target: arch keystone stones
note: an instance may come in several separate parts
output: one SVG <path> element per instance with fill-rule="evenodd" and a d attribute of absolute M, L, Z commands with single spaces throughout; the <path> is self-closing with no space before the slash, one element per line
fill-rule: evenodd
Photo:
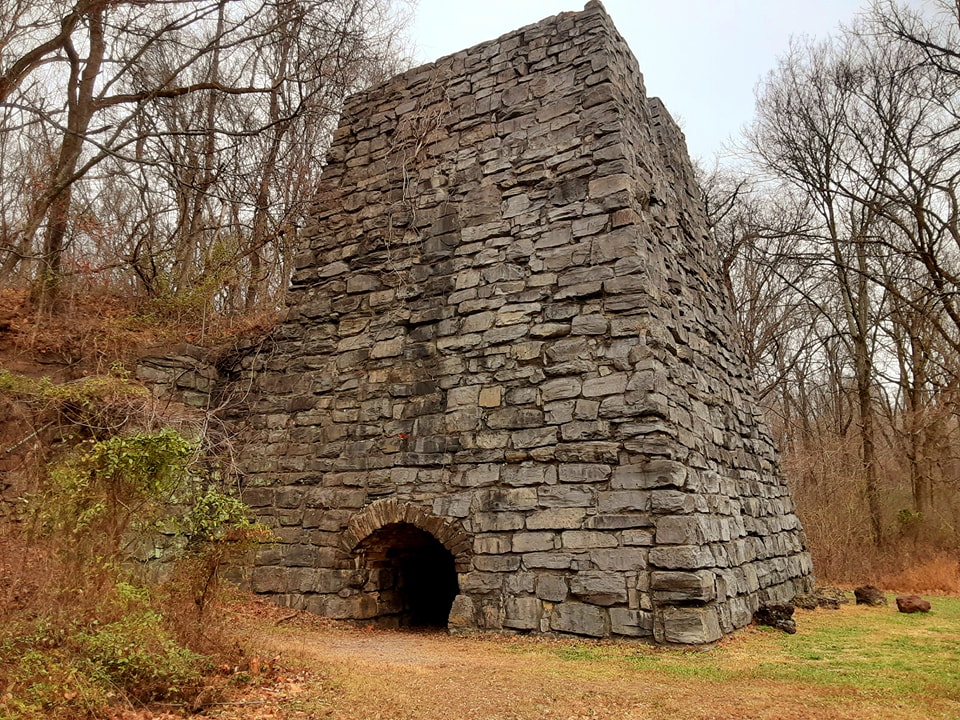
<path fill-rule="evenodd" d="M 431 535 L 453 555 L 457 572 L 467 572 L 470 566 L 472 545 L 470 537 L 462 528 L 459 522 L 441 517 L 424 508 L 392 498 L 376 500 L 351 517 L 347 526 L 340 535 L 340 547 L 352 555 L 366 538 L 389 525 L 403 523 L 409 524 Z"/>
<path fill-rule="evenodd" d="M 279 602 L 331 615 L 397 624 L 446 615 L 450 629 L 644 638 L 663 643 L 706 644 L 747 624 L 761 603 L 781 602 L 812 586 L 810 554 L 774 446 L 752 392 L 749 371 L 736 345 L 729 304 L 682 134 L 658 99 L 646 97 L 637 63 L 600 3 L 591 1 L 582 12 L 561 14 L 403 74 L 346 100 L 292 278 L 286 317 L 257 354 L 243 358 L 236 376 L 250 400 L 240 419 L 248 442 L 239 460 L 256 514 L 273 525 L 280 542 L 259 555 L 251 585 Z"/>

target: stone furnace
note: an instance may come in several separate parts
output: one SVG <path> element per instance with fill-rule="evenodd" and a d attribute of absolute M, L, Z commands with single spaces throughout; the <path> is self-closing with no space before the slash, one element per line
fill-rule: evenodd
<path fill-rule="evenodd" d="M 284 604 L 329 616 L 389 624 L 651 638 L 657 642 L 708 643 L 747 623 L 763 600 L 787 600 L 810 584 L 811 565 L 802 531 L 731 330 L 731 316 L 682 135 L 659 101 L 646 98 L 636 61 L 599 2 L 578 13 L 565 13 L 403 74 L 347 100 L 295 270 L 286 319 L 262 349 L 244 360 L 250 442 L 241 459 L 247 502 L 277 528 L 278 543 L 259 554 L 252 587 Z"/>

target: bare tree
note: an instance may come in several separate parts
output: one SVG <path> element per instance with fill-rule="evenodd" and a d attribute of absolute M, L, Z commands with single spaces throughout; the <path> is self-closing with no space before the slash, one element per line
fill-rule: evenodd
<path fill-rule="evenodd" d="M 150 292 L 183 289 L 214 266 L 234 262 L 246 266 L 246 304 L 256 303 L 258 286 L 265 282 L 263 249 L 275 243 L 269 272 L 283 264 L 276 260 L 286 249 L 274 242 L 284 224 L 297 224 L 286 212 L 274 212 L 274 201 L 290 194 L 279 186 L 302 177 L 302 170 L 289 176 L 280 163 L 292 150 L 294 135 L 316 141 L 307 159 L 311 177 L 317 172 L 327 140 L 312 127 L 329 128 L 344 95 L 375 79 L 398 61 L 397 31 L 402 20 L 387 0 L 212 0 L 145 4 L 136 0 L 88 0 L 69 6 L 52 0 L 12 8 L 19 18 L 0 57 L 0 95 L 10 112 L 0 134 L 17 136 L 32 121 L 56 140 L 55 160 L 26 214 L 3 238 L 2 280 L 9 279 L 22 258 L 36 258 L 35 297 L 43 304 L 56 296 L 68 240 L 83 234 L 71 225 L 77 183 L 92 186 L 90 196 L 102 199 L 105 184 L 118 191 L 120 184 L 105 177 L 131 177 L 124 198 L 139 197 L 142 210 L 156 214 L 137 223 L 136 239 L 125 237 L 126 258 L 98 258 L 99 267 L 126 260 Z M 162 203 L 149 196 L 148 187 L 165 179 L 172 192 Z M 292 203 L 301 207 L 306 187 L 301 187 Z M 210 254 L 206 249 L 215 245 L 232 250 Z M 250 166 L 251 157 L 265 158 L 257 169 Z M 110 214 L 99 202 L 90 212 Z M 43 75 L 44 94 L 32 81 Z M 35 240 L 42 229 L 42 247 L 35 249 Z"/>

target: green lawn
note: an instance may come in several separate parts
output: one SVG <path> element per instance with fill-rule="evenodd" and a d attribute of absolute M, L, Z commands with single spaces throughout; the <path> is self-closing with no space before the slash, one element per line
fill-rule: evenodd
<path fill-rule="evenodd" d="M 773 698 L 782 687 L 809 687 L 820 701 L 835 702 L 838 709 L 866 700 L 913 717 L 960 717 L 960 598 L 931 597 L 933 608 L 929 614 L 899 614 L 892 596 L 886 608 L 847 605 L 838 610 L 796 611 L 798 632 L 792 636 L 770 628 L 750 628 L 730 636 L 710 650 L 686 650 L 608 643 L 517 644 L 515 652 L 545 653 L 565 663 L 568 673 L 633 676 L 638 670 L 649 677 L 708 683 L 746 683 L 769 688 Z"/>

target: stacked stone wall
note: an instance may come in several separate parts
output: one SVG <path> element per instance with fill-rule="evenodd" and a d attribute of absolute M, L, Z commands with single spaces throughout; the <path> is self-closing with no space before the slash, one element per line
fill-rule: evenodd
<path fill-rule="evenodd" d="M 284 603 L 336 617 L 381 617 L 389 594 L 380 570 L 364 564 L 363 541 L 388 525 L 409 523 L 439 539 L 455 559 L 460 589 L 449 619 L 452 628 L 652 637 L 659 642 L 704 643 L 749 622 L 759 601 L 788 599 L 809 585 L 811 568 L 800 526 L 732 332 L 731 317 L 681 133 L 658 100 L 646 98 L 635 59 L 598 2 L 579 13 L 566 13 L 406 73 L 347 101 L 293 279 L 288 316 L 265 349 L 243 362 L 242 381 L 252 388 L 246 418 L 250 443 L 242 459 L 247 501 L 276 526 L 280 543 L 260 555 L 252 586 Z"/>

